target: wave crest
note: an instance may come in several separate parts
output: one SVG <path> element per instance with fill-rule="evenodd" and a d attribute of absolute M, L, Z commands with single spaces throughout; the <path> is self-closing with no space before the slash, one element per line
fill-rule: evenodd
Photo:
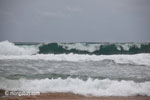
<path fill-rule="evenodd" d="M 66 54 L 70 53 L 81 54 L 92 54 L 99 55 L 103 54 L 107 55 L 112 54 L 129 54 L 146 53 L 150 53 L 150 43 L 51 43 L 47 44 L 44 44 L 39 47 L 39 53 L 44 54 L 52 53 L 57 54 L 66 53 Z"/>
<path fill-rule="evenodd" d="M 23 47 L 17 46 L 14 44 L 8 41 L 2 41 L 4 42 L 0 42 L 0 55 L 27 55 L 36 54 L 38 51 L 39 50 L 33 47 L 25 47 L 21 46 Z"/>
<path fill-rule="evenodd" d="M 39 44 L 34 44 L 30 45 L 26 44 L 16 44 L 6 41 L 2 41 L 4 42 L 0 42 L 0 55 L 23 55 L 40 54 L 63 54 L 61 53 L 70 54 L 68 53 L 79 54 L 102 55 L 119 54 L 131 54 L 146 53 L 150 53 L 150 43 L 146 42 L 148 43 L 90 43 L 86 42 L 82 43 L 57 43 Z"/>
<path fill-rule="evenodd" d="M 91 94 L 89 95 L 100 96 L 128 96 L 145 95 L 150 96 L 150 82 L 144 82 L 140 83 L 132 81 L 127 81 L 123 80 L 121 81 L 105 79 L 101 80 L 97 79 L 94 79 L 94 80 L 90 78 L 88 80 L 84 81 L 80 79 L 76 78 L 74 79 L 70 78 L 64 79 L 59 78 L 57 79 L 47 79 L 49 78 L 43 79 L 28 80 L 26 79 L 14 80 L 10 80 L 2 78 L 1 81 L 0 85 L 0 89 L 18 91 L 28 91 L 45 92 L 69 92 L 81 94 L 86 95 Z"/>
<path fill-rule="evenodd" d="M 88 61 L 99 61 L 108 60 L 112 61 L 111 60 L 115 62 L 115 63 L 122 64 L 127 64 L 142 65 L 150 66 L 150 56 L 149 52 L 148 54 L 144 53 L 146 54 L 142 54 L 128 55 L 85 55 L 81 54 L 83 55 L 75 54 L 56 54 L 58 55 L 52 54 L 43 54 L 31 55 L 33 56 L 29 55 L 15 56 L 4 56 L 6 55 L 2 56 L 1 54 L 0 59 L 0 60 L 9 59 L 19 59 L 34 60 L 41 60 L 56 61 L 71 61 L 75 62 Z"/>

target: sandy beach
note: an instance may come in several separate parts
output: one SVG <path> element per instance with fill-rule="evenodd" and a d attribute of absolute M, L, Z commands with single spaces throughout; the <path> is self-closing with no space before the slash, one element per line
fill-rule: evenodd
<path fill-rule="evenodd" d="M 17 97 L 19 96 L 15 97 L 6 97 L 0 98 L 0 100 L 150 100 L 150 96 L 137 96 L 121 97 L 114 96 L 106 97 L 99 97 L 89 96 L 85 96 L 77 94 L 69 93 L 44 93 L 39 95 L 33 96 L 25 96 Z"/>

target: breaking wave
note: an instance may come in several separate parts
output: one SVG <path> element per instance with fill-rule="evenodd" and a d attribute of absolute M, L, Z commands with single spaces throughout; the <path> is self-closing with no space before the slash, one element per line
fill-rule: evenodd
<path fill-rule="evenodd" d="M 70 53 L 79 54 L 89 54 L 102 55 L 119 54 L 129 54 L 146 53 L 150 53 L 150 43 L 51 43 L 47 44 L 44 44 L 39 47 L 39 53 L 44 54 L 52 53 L 57 54 L 66 53 L 66 54 Z"/>
<path fill-rule="evenodd" d="M 0 55 L 30 55 L 35 54 L 39 51 L 38 48 L 37 48 L 34 46 L 17 46 L 13 43 L 6 41 L 2 41 L 4 42 L 0 42 Z"/>
<path fill-rule="evenodd" d="M 137 95 L 150 96 L 150 81 L 144 82 L 125 81 L 125 80 L 120 81 L 114 80 L 105 79 L 101 80 L 97 79 L 93 79 L 89 78 L 88 80 L 84 81 L 80 79 L 76 78 L 75 79 L 71 78 L 63 79 L 59 78 L 55 79 L 47 79 L 49 78 L 43 79 L 38 79 L 30 80 L 24 79 L 14 80 L 10 80 L 3 78 L 1 78 L 0 81 L 0 89 L 15 91 L 26 91 L 43 92 L 41 93 L 50 92 L 70 92 L 78 94 L 86 95 L 103 96 L 135 96 Z"/>
<path fill-rule="evenodd" d="M 146 54 L 142 54 L 126 55 L 91 55 L 83 54 L 85 55 L 81 54 L 83 55 L 75 54 L 56 54 L 58 55 L 52 54 L 45 54 L 29 55 L 22 55 L 18 56 L 14 55 L 10 56 L 1 55 L 0 58 L 0 60 L 9 59 L 18 59 L 35 60 L 41 60 L 58 61 L 71 61 L 75 62 L 90 61 L 99 61 L 108 60 L 116 62 L 114 63 L 125 64 L 141 65 L 145 65 L 150 66 L 150 56 L 149 52 L 148 54 L 144 53 Z"/>
<path fill-rule="evenodd" d="M 83 54 L 98 55 L 102 55 L 119 54 L 131 54 L 146 53 L 150 53 L 150 44 L 149 42 L 143 43 L 90 43 L 86 42 L 82 43 L 58 43 L 38 44 L 31 44 L 33 43 L 29 44 L 31 45 L 23 43 L 18 45 L 7 41 L 2 41 L 4 42 L 0 42 L 0 55 L 25 55 L 42 54 L 67 54 L 71 53 L 76 54 Z"/>
<path fill-rule="evenodd" d="M 120 68 L 122 64 L 131 65 L 135 65 L 136 68 L 143 67 L 148 71 L 150 64 L 150 43 L 93 43 L 55 43 L 43 44 L 39 43 L 35 44 L 17 43 L 13 43 L 6 41 L 2 41 L 4 42 L 0 42 L 0 59 L 1 63 L 3 62 L 0 79 L 0 89 L 6 90 L 21 91 L 32 91 L 45 93 L 48 92 L 69 92 L 86 95 L 103 96 L 130 96 L 143 95 L 150 96 L 150 80 L 144 80 L 136 82 L 131 80 L 123 80 L 125 79 L 118 80 L 115 78 L 117 80 L 103 79 L 109 77 L 99 78 L 92 78 L 92 76 L 87 77 L 86 80 L 83 79 L 78 76 L 75 77 L 65 76 L 67 78 L 62 78 L 62 72 L 59 77 L 59 75 L 52 75 L 50 79 L 46 73 L 40 74 L 34 74 L 38 77 L 33 76 L 27 75 L 25 68 L 23 67 L 23 71 L 19 69 L 20 65 L 24 64 L 23 66 L 27 68 L 26 64 L 30 61 L 28 67 L 31 72 L 35 72 L 31 68 L 35 68 L 37 63 L 32 60 L 35 60 L 42 64 L 38 67 L 42 70 L 48 70 L 43 67 L 44 65 L 39 61 L 46 61 L 44 64 L 46 64 L 53 63 L 50 61 L 54 61 L 54 65 L 58 60 L 61 65 L 61 61 L 65 63 L 70 62 L 76 62 L 83 63 L 97 61 L 101 61 L 103 62 L 108 61 L 114 64 L 116 63 L 120 65 Z M 18 71 L 22 72 L 26 72 L 25 76 L 21 76 L 24 74 L 19 74 Z M 7 75 L 11 70 L 8 68 L 13 68 L 12 73 Z M 6 62 L 11 59 L 10 65 Z M 130 70 L 129 67 L 131 66 L 127 66 L 127 71 Z M 143 66 L 136 67 L 136 65 L 141 65 Z M 18 72 L 12 67 L 17 68 Z M 35 70 L 40 72 L 40 70 L 36 69 Z M 48 69 L 50 67 L 48 64 Z M 72 68 L 76 66 L 75 64 Z M 3 70 L 3 68 L 8 70 Z M 135 75 L 134 73 L 130 75 Z M 23 63 L 22 61 L 27 62 Z M 149 75 L 144 73 L 142 74 Z M 47 63 L 47 59 L 49 63 Z M 18 64 L 16 63 L 18 60 Z M 54 74 L 50 73 L 48 74 Z M 138 74 L 140 73 L 135 73 Z M 142 77 L 144 76 L 139 76 Z"/>

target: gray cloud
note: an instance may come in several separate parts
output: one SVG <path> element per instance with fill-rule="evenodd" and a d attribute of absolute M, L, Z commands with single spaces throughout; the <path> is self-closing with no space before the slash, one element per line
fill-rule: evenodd
<path fill-rule="evenodd" d="M 0 41 L 6 40 L 13 41 L 20 41 L 43 42 L 54 42 L 52 41 L 61 42 L 69 42 L 94 41 L 98 42 L 109 41 L 121 42 L 132 41 L 150 41 L 150 20 L 149 22 L 150 14 L 150 0 L 43 0 L 45 1 L 37 0 L 0 0 Z"/>

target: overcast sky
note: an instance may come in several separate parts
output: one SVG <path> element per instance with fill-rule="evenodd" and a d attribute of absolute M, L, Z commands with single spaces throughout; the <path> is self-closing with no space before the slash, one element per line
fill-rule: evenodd
<path fill-rule="evenodd" d="M 137 42 L 150 41 L 150 0 L 0 0 L 0 41 L 6 40 L 16 42 L 57 42 L 116 42 Z"/>

